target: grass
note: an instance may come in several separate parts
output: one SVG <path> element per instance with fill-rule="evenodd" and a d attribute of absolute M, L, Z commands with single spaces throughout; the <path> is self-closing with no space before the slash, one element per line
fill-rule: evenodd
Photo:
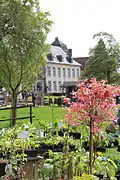
<path fill-rule="evenodd" d="M 33 119 L 33 123 L 36 123 L 40 121 L 40 120 L 44 120 L 46 123 L 50 122 L 54 122 L 54 121 L 63 119 L 64 115 L 64 108 L 63 108 L 56 106 L 45 106 L 43 107 L 36 107 L 32 109 L 32 115 L 36 117 L 34 118 Z M 29 116 L 29 108 L 24 108 L 22 109 L 18 109 L 17 112 L 17 117 L 25 117 Z M 1 111 L 0 112 L 0 120 L 10 119 L 10 110 L 3 110 Z M 0 129 L 6 127 L 8 127 L 10 123 L 10 121 L 3 121 L 5 122 L 0 122 Z M 26 123 L 29 122 L 29 118 L 27 119 L 21 120 L 17 120 L 17 124 L 20 123 L 18 124 L 22 123 Z"/>

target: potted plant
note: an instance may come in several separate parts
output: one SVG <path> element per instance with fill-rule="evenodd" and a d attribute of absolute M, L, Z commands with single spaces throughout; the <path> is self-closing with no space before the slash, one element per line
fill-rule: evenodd
<path fill-rule="evenodd" d="M 106 81 L 98 81 L 94 78 L 90 79 L 87 79 L 82 82 L 78 85 L 78 89 L 77 91 L 73 93 L 73 98 L 76 98 L 76 102 L 71 103 L 71 99 L 66 98 L 65 100 L 66 104 L 70 104 L 71 105 L 67 108 L 67 113 L 65 116 L 67 121 L 70 126 L 75 125 L 79 126 L 83 124 L 89 127 L 89 143 L 90 141 L 89 150 L 89 170 L 90 174 L 93 174 L 94 162 L 94 142 L 93 144 L 95 134 L 101 131 L 101 127 L 105 121 L 105 120 L 109 121 L 112 119 L 113 121 L 116 116 L 116 113 L 117 109 L 115 105 L 115 95 L 117 95 L 120 91 L 118 86 L 111 86 L 107 84 L 106 85 Z"/>
<path fill-rule="evenodd" d="M 12 166 L 13 174 L 15 177 L 19 171 L 21 167 L 27 159 L 28 155 L 28 151 L 26 150 L 30 150 L 33 156 L 33 150 L 37 147 L 39 143 L 38 142 L 38 138 L 35 132 L 36 127 L 35 127 L 32 125 L 29 124 L 26 126 L 27 125 L 15 126 L 12 128 L 4 129 L 2 130 L 2 134 L 0 137 L 0 152 L 3 154 L 4 158 L 8 160 L 8 164 L 9 162 Z"/>
<path fill-rule="evenodd" d="M 98 156 L 95 161 L 94 167 L 94 171 L 95 175 L 103 175 L 103 177 L 107 178 L 107 177 L 111 178 L 115 178 L 117 170 L 117 166 L 114 161 L 107 157 L 99 156 Z"/>

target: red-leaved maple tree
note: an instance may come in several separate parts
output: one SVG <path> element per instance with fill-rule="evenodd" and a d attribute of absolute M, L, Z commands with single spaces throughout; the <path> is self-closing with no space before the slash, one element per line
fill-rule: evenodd
<path fill-rule="evenodd" d="M 100 132 L 102 124 L 107 121 L 110 121 L 115 120 L 116 116 L 117 107 L 115 98 L 120 92 L 120 87 L 116 86 L 108 85 L 107 86 L 106 81 L 97 81 L 96 79 L 92 79 L 90 80 L 86 80 L 82 82 L 78 85 L 78 89 L 77 91 L 73 93 L 73 97 L 77 100 L 75 102 L 71 102 L 66 99 L 67 102 L 70 103 L 70 107 L 67 110 L 67 115 L 68 122 L 71 126 L 72 124 L 76 125 L 80 125 L 82 123 L 84 123 L 90 127 L 90 150 L 89 154 L 90 162 L 90 174 L 92 174 L 93 158 L 93 136 L 96 132 Z"/>

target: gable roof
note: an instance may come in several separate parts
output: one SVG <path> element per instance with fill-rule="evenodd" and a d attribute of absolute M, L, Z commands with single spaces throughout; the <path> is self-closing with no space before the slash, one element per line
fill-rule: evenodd
<path fill-rule="evenodd" d="M 89 57 L 75 57 L 74 60 L 78 63 L 82 65 L 81 69 L 83 70 L 87 61 Z"/>
<path fill-rule="evenodd" d="M 52 60 L 47 59 L 48 62 L 55 63 L 64 64 L 71 65 L 80 66 L 82 65 L 77 62 L 71 57 L 71 61 L 70 63 L 67 59 L 68 55 L 68 53 L 64 51 L 61 47 L 51 45 L 50 51 L 51 57 L 52 55 Z M 62 55 L 60 56 L 62 56 L 62 61 L 59 61 L 57 57 L 58 56 Z"/>
<path fill-rule="evenodd" d="M 62 51 L 68 52 L 68 50 L 67 45 L 63 43 L 63 42 L 58 39 L 58 37 L 56 37 L 55 40 L 51 45 L 60 47 L 64 50 Z"/>

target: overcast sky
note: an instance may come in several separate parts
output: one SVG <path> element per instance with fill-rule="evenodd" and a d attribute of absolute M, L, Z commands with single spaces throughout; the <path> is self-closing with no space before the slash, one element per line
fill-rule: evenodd
<path fill-rule="evenodd" d="M 120 0 L 40 0 L 41 9 L 44 11 L 50 11 L 51 15 L 51 19 L 53 20 L 54 24 L 51 31 L 48 36 L 48 43 L 52 43 L 54 40 L 54 38 L 58 36 L 60 40 L 64 42 L 68 47 L 73 49 L 73 57 L 87 56 L 89 51 L 89 48 L 92 47 L 95 42 L 92 38 L 94 34 L 99 32 L 101 31 L 105 31 L 111 34 L 113 34 L 116 39 L 116 40 L 120 42 L 120 23 L 119 19 L 120 15 Z"/>

